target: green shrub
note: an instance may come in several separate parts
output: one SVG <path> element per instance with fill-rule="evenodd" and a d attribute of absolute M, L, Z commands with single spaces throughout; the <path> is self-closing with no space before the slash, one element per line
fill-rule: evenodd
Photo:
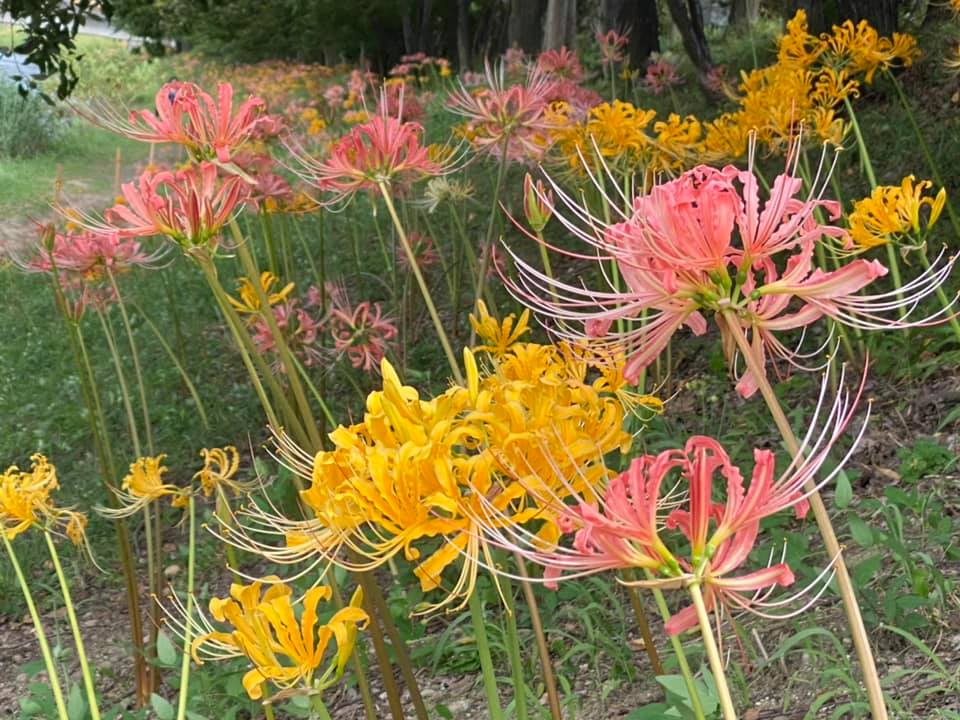
<path fill-rule="evenodd" d="M 33 92 L 25 97 L 21 96 L 15 84 L 4 79 L 0 79 L 0 158 L 22 157 L 30 157 L 40 154 L 53 145 L 62 134 L 65 123 L 62 117 Z"/>

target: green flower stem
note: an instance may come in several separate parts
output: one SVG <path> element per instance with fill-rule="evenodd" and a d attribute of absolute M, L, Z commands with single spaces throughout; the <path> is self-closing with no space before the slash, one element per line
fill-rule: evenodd
<path fill-rule="evenodd" d="M 118 504 L 113 485 L 116 473 L 107 425 L 88 352 L 78 325 L 69 321 L 70 333 L 75 350 L 78 367 L 81 373 L 81 382 L 90 424 L 102 471 L 102 480 L 107 493 L 108 503 L 115 508 Z M 117 536 L 131 626 L 131 637 L 134 654 L 134 671 L 138 706 L 144 705 L 149 697 L 144 645 L 142 635 L 143 622 L 140 609 L 138 580 L 129 539 L 129 532 L 125 520 L 119 517 L 114 523 Z"/>
<path fill-rule="evenodd" d="M 194 589 L 196 550 L 195 500 L 192 494 L 188 497 L 188 549 L 186 601 L 185 614 L 188 621 L 184 624 L 183 647 L 183 654 L 181 663 L 180 682 L 178 701 L 177 720 L 185 720 L 186 716 L 189 690 L 192 631 L 193 627 L 192 616 L 194 597 Z"/>
<path fill-rule="evenodd" d="M 310 450 L 316 452 L 322 448 L 322 443 L 312 411 L 303 389 L 299 374 L 294 369 L 291 360 L 293 354 L 289 347 L 283 334 L 278 325 L 265 291 L 260 282 L 260 274 L 247 242 L 243 236 L 236 221 L 231 221 L 230 226 L 234 239 L 237 244 L 237 252 L 246 273 L 257 294 L 261 316 L 267 324 L 285 367 L 292 391 L 299 410 L 300 417 L 311 445 Z"/>
<path fill-rule="evenodd" d="M 942 176 L 928 144 L 918 124 L 911 105 L 895 75 L 888 70 L 883 71 L 891 82 L 906 113 L 932 176 L 940 187 L 944 186 Z M 960 239 L 960 220 L 952 203 L 948 197 L 946 208 L 951 224 L 958 239 Z"/>
<path fill-rule="evenodd" d="M 171 361 L 177 369 L 196 406 L 204 429 L 209 430 L 210 426 L 205 407 L 194 384 L 191 380 L 180 360 L 155 324 L 136 303 L 131 303 L 140 314 Z"/>
<path fill-rule="evenodd" d="M 679 635 L 670 636 L 670 642 L 675 654 L 692 706 L 696 720 L 706 720 L 700 697 L 696 687 L 693 674 L 688 662 Z M 663 622 L 670 620 L 671 614 L 662 591 L 654 586 L 651 590 Z M 653 579 L 652 573 L 645 571 L 647 579 Z"/>
<path fill-rule="evenodd" d="M 494 188 L 488 224 L 479 264 L 474 295 L 474 306 L 477 300 L 486 296 L 486 281 L 493 253 L 493 236 L 498 214 L 500 195 L 505 178 L 508 164 L 508 149 L 510 137 L 509 133 L 505 136 L 501 151 L 501 156 Z M 498 314 L 491 294 L 489 299 L 490 310 L 494 315 Z M 475 332 L 472 328 L 469 345 L 473 346 L 475 339 Z"/>
<path fill-rule="evenodd" d="M 390 662 L 389 653 L 385 643 L 381 626 L 382 618 L 378 618 L 377 609 L 372 597 L 374 588 L 378 591 L 375 580 L 369 572 L 358 572 L 356 577 L 363 591 L 363 601 L 369 618 L 368 631 L 374 646 L 375 654 L 393 720 L 406 720 L 401 701 L 399 689 L 393 674 L 393 669 Z"/>
<path fill-rule="evenodd" d="M 27 605 L 36 633 L 60 720 L 69 720 L 58 673 L 46 637 L 41 619 L 37 610 L 27 582 L 10 542 L 7 537 L 6 532 L 0 531 L 0 535 L 15 571 L 16 576 Z"/>
<path fill-rule="evenodd" d="M 528 720 L 526 689 L 526 683 L 520 646 L 512 583 L 508 576 L 499 576 L 498 580 L 502 587 L 501 595 L 504 600 L 506 608 L 506 642 L 510 660 L 514 690 L 515 714 L 517 720 Z"/>
<path fill-rule="evenodd" d="M 103 311 L 98 309 L 97 314 L 106 341 L 109 349 L 114 369 L 127 419 L 128 430 L 133 448 L 134 456 L 138 458 L 142 456 L 142 451 L 139 434 L 134 416 L 130 394 L 112 330 Z"/>
<path fill-rule="evenodd" d="M 478 592 L 472 592 L 469 597 L 468 603 L 479 657 L 490 717 L 490 720 L 503 720 L 504 716 L 498 693 L 496 678 L 486 632 L 485 619 Z"/>
<path fill-rule="evenodd" d="M 139 356 L 138 347 L 136 343 L 126 306 L 114 275 L 107 266 L 107 274 L 117 299 L 117 303 L 127 338 L 134 369 L 134 373 L 137 383 L 147 450 L 150 455 L 154 455 L 154 445 L 152 427 L 145 387 Z"/>
<path fill-rule="evenodd" d="M 219 483 L 216 488 L 215 509 L 215 515 L 225 532 L 229 533 L 233 525 L 232 520 L 233 516 L 230 509 L 229 500 L 225 492 Z M 224 543 L 228 569 L 238 578 L 242 577 L 237 572 L 239 564 L 235 548 L 230 542 Z"/>
<path fill-rule="evenodd" d="M 627 583 L 626 588 L 630 602 L 652 669 L 655 675 L 659 676 L 664 674 L 664 669 L 651 632 L 648 619 L 636 587 Z M 634 579 L 633 572 L 624 571 L 624 579 L 629 581 Z"/>
<path fill-rule="evenodd" d="M 89 706 L 91 720 L 100 720 L 101 716 L 98 705 L 93 679 L 76 615 L 70 592 L 55 545 L 49 531 L 44 531 L 44 535 L 60 586 L 77 653 Z"/>
<path fill-rule="evenodd" d="M 449 363 L 455 380 L 462 385 L 464 381 L 460 368 L 431 296 L 429 289 L 417 263 L 408 239 L 391 197 L 389 187 L 383 182 L 379 182 L 378 186 L 394 225 L 401 243 L 417 282 L 445 354 Z"/>
<path fill-rule="evenodd" d="M 365 662 L 367 658 L 365 644 L 355 642 L 351 656 L 351 660 L 364 708 L 366 720 L 378 720 L 376 707 L 374 702 L 365 670 Z M 335 572 L 331 570 L 328 576 L 328 583 L 330 587 L 334 604 L 337 610 L 343 609 L 346 605 L 335 576 Z"/>
<path fill-rule="evenodd" d="M 841 548 L 825 505 L 812 477 L 804 485 L 805 492 L 809 493 L 809 501 L 828 555 L 833 559 L 835 575 L 869 699 L 873 720 L 886 720 L 887 714 L 884 698 L 871 647 L 853 585 L 846 567 Z M 747 366 L 754 378 L 788 450 L 793 458 L 799 458 L 801 449 L 800 444 L 790 425 L 789 421 L 766 375 L 765 370 L 744 333 L 736 316 L 729 310 L 719 315 L 725 321 L 743 356 Z"/>
<path fill-rule="evenodd" d="M 693 582 L 688 587 L 696 612 L 704 644 L 713 675 L 724 720 L 736 720 L 737 716 L 727 682 L 724 665 L 715 640 L 712 627 L 700 587 L 698 582 Z"/>
<path fill-rule="evenodd" d="M 844 102 L 855 136 L 860 154 L 861 164 L 869 183 L 871 191 L 878 186 L 871 160 L 855 113 L 850 99 L 845 97 Z M 885 245 L 888 263 L 898 300 L 904 300 L 901 290 L 903 283 L 895 248 L 890 242 Z M 901 318 L 906 314 L 906 308 L 901 306 L 899 311 Z"/>
<path fill-rule="evenodd" d="M 552 720 L 562 720 L 562 710 L 554 672 L 540 614 L 531 583 L 527 580 L 528 576 L 525 562 L 522 556 L 518 552 L 514 556 L 520 576 L 525 579 L 520 583 L 530 612 L 531 623 L 536 641 L 541 664 L 541 670 L 543 678 Z"/>
<path fill-rule="evenodd" d="M 313 696 L 311 704 L 313 713 L 317 720 L 332 720 L 331 716 L 322 699 L 321 695 L 318 693 Z"/>

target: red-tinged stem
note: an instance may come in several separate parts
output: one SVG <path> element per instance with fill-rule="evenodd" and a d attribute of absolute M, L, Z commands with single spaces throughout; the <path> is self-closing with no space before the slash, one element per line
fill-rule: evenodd
<path fill-rule="evenodd" d="M 803 488 L 810 494 L 809 501 L 828 554 L 834 561 L 835 574 L 854 645 L 864 678 L 873 720 L 887 720 L 888 715 L 871 647 L 853 585 L 846 567 L 841 548 L 825 505 L 813 479 L 809 479 Z M 731 311 L 726 311 L 721 314 L 738 346 L 749 371 L 753 374 L 759 389 L 791 455 L 795 458 L 801 454 L 800 444 L 766 375 L 765 369 L 746 336 L 735 314 Z"/>

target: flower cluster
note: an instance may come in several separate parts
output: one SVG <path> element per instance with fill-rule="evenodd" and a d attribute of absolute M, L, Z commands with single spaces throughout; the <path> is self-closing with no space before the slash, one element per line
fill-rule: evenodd
<path fill-rule="evenodd" d="M 899 186 L 880 186 L 874 189 L 869 197 L 856 201 L 848 219 L 850 226 L 850 239 L 857 248 L 867 249 L 888 243 L 909 240 L 908 244 L 920 244 L 929 230 L 938 220 L 947 200 L 946 189 L 942 188 L 934 197 L 924 195 L 925 191 L 932 187 L 932 183 L 927 180 L 916 183 L 913 175 L 905 176 Z M 921 212 L 925 206 L 930 209 L 922 224 Z"/>
<path fill-rule="evenodd" d="M 272 584 L 264 591 L 262 581 L 247 585 L 231 584 L 229 598 L 211 598 L 209 605 L 211 620 L 201 613 L 199 618 L 186 620 L 198 636 L 192 641 L 191 650 L 195 662 L 244 657 L 254 666 L 242 678 L 242 684 L 251 700 L 264 698 L 264 686 L 269 684 L 282 690 L 301 689 L 308 693 L 318 693 L 333 685 L 342 675 L 353 650 L 358 631 L 367 625 L 369 617 L 361 607 L 363 594 L 358 588 L 348 606 L 336 611 L 326 623 L 319 623 L 319 604 L 332 598 L 331 587 L 319 586 L 308 590 L 299 602 L 293 603 L 293 588 L 273 577 L 265 579 Z M 183 629 L 184 621 L 169 615 L 171 619 Z M 299 621 L 296 613 L 299 605 Z"/>
<path fill-rule="evenodd" d="M 624 410 L 618 396 L 624 379 L 606 374 L 589 381 L 587 362 L 572 349 L 518 342 L 526 330 L 526 315 L 499 323 L 482 310 L 474 321 L 484 343 L 476 352 L 487 359 L 482 371 L 473 352 L 466 351 L 467 382 L 425 401 L 414 388 L 403 385 L 390 363 L 382 361 L 383 390 L 370 393 L 362 423 L 339 427 L 329 435 L 335 449 L 309 456 L 283 437 L 279 441 L 281 458 L 310 484 L 300 497 L 313 516 L 310 520 L 289 520 L 252 507 L 238 513 L 239 525 L 255 531 L 270 527 L 285 541 L 282 548 L 260 543 L 250 532 L 232 533 L 224 538 L 278 562 L 333 562 L 358 571 L 370 570 L 399 554 L 416 564 L 414 571 L 426 592 L 443 586 L 446 596 L 430 608 L 441 607 L 468 597 L 473 589 L 481 556 L 490 551 L 479 539 L 475 522 L 489 503 L 514 524 L 533 523 L 546 548 L 560 533 L 554 518 L 542 512 L 542 500 L 567 493 L 567 486 L 583 489 L 599 483 L 609 475 L 602 461 L 605 453 L 628 446 L 630 438 L 622 429 Z M 444 571 L 462 556 L 462 566 L 449 586 L 444 580 Z"/>
<path fill-rule="evenodd" d="M 33 454 L 29 471 L 22 471 L 16 466 L 11 466 L 0 475 L 0 528 L 7 540 L 11 541 L 34 526 L 39 526 L 42 530 L 66 535 L 75 545 L 87 548 L 85 531 L 87 523 L 86 516 L 69 508 L 56 507 L 51 494 L 60 487 L 55 467 L 42 454 Z"/>

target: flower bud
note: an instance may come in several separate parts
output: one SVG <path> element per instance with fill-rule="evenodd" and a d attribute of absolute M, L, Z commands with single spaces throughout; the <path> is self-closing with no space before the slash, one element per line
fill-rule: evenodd
<path fill-rule="evenodd" d="M 537 180 L 535 184 L 530 174 L 526 173 L 524 184 L 524 214 L 529 225 L 537 233 L 541 233 L 548 223 L 553 213 L 553 198 L 552 191 L 547 190 L 541 180 Z"/>

